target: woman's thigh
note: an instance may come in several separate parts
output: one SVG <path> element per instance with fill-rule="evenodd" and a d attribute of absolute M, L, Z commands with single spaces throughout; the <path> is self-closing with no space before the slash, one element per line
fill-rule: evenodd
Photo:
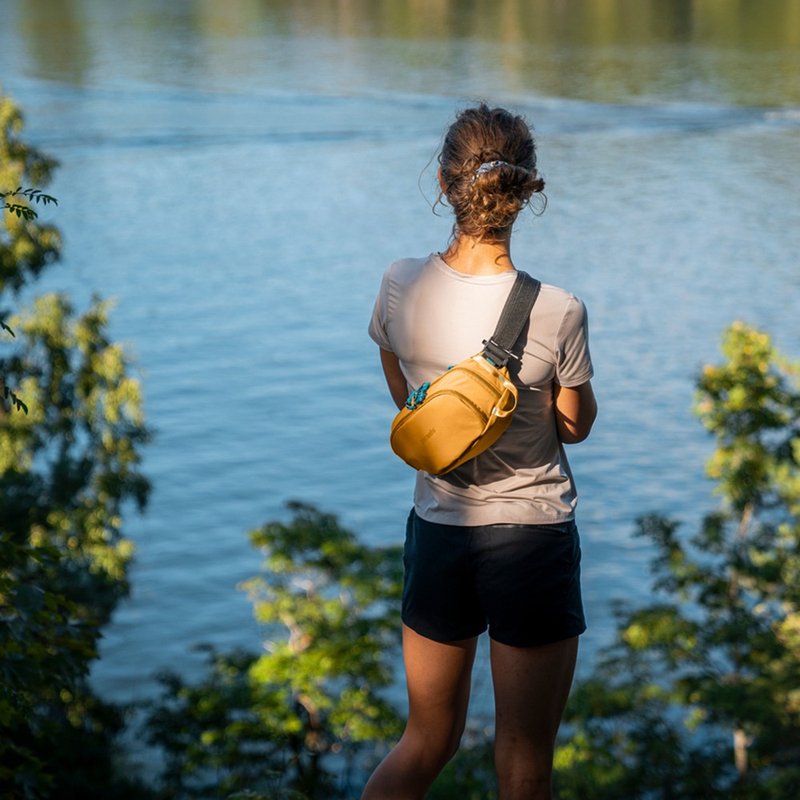
<path fill-rule="evenodd" d="M 438 642 L 420 635 L 404 624 L 403 629 L 403 653 L 406 672 L 409 703 L 408 733 L 427 738 L 458 740 L 463 729 L 469 702 L 471 674 L 477 643 L 477 637 L 446 643 Z"/>
<path fill-rule="evenodd" d="M 444 644 L 427 638 L 404 625 L 403 630 L 403 646 L 407 677 L 409 701 L 409 714 L 405 731 L 401 739 L 372 775 L 362 796 L 362 800 L 421 800 L 436 777 L 457 748 L 463 730 L 469 699 L 471 669 L 475 654 L 476 638 Z"/>
<path fill-rule="evenodd" d="M 531 647 L 514 647 L 491 640 L 491 662 L 496 710 L 496 742 L 504 747 L 506 742 L 513 742 L 515 747 L 526 752 L 528 758 L 551 760 L 555 739 L 573 679 L 578 647 L 578 636 L 539 646 Z"/>

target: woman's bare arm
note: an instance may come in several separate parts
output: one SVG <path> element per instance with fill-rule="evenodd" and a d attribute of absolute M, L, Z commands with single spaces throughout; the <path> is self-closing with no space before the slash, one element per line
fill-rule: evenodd
<path fill-rule="evenodd" d="M 597 414 L 597 404 L 591 385 L 589 381 L 579 386 L 570 388 L 555 385 L 554 394 L 555 415 L 559 439 L 566 444 L 579 443 L 588 437 Z"/>
<path fill-rule="evenodd" d="M 398 409 L 403 407 L 408 396 L 408 386 L 405 378 L 401 370 L 397 356 L 393 353 L 381 348 L 380 353 L 381 363 L 389 390 L 392 398 Z"/>

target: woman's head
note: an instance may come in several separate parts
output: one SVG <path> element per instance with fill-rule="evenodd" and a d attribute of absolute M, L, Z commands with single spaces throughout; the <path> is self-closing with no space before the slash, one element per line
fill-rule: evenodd
<path fill-rule="evenodd" d="M 483 104 L 461 111 L 446 133 L 439 159 L 441 173 L 442 193 L 455 212 L 455 231 L 486 241 L 496 241 L 506 238 L 519 212 L 535 193 L 543 192 L 544 181 L 537 172 L 535 145 L 530 129 L 524 119 L 501 108 L 492 109 Z"/>

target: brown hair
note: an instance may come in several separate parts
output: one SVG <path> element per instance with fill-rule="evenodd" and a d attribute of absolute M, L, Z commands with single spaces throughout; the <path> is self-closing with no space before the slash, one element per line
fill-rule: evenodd
<path fill-rule="evenodd" d="M 530 128 L 524 119 L 502 108 L 490 108 L 484 103 L 460 112 L 446 133 L 439 158 L 443 187 L 439 200 L 445 195 L 455 214 L 454 235 L 459 232 L 486 241 L 495 241 L 504 238 L 521 210 L 528 204 L 532 195 L 544 191 L 544 181 L 536 170 L 535 144 Z M 480 165 L 499 160 L 503 163 L 478 172 Z"/>

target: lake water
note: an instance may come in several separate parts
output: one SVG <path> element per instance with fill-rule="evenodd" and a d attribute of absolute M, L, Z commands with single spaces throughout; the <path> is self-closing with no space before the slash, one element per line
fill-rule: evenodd
<path fill-rule="evenodd" d="M 259 633 L 237 583 L 259 569 L 245 532 L 284 513 L 284 500 L 298 497 L 333 512 L 370 543 L 400 542 L 412 488 L 412 472 L 390 454 L 387 437 L 392 411 L 366 327 L 383 269 L 396 258 L 445 248 L 451 221 L 430 211 L 435 192 L 431 159 L 456 109 L 480 97 L 511 106 L 534 122 L 549 202 L 545 215 L 519 220 L 514 260 L 540 278 L 574 290 L 588 305 L 600 416 L 590 441 L 569 450 L 579 485 L 585 597 L 589 619 L 582 670 L 613 629 L 609 600 L 648 597 L 647 545 L 632 536 L 636 515 L 657 510 L 693 523 L 715 504 L 702 465 L 712 446 L 691 411 L 694 377 L 703 363 L 718 360 L 719 334 L 735 318 L 766 328 L 786 354 L 800 357 L 800 3 L 776 0 L 748 6 L 713 2 L 376 2 L 133 2 L 4 0 L 0 7 L 0 82 L 27 112 L 27 138 L 63 162 L 51 190 L 60 206 L 46 213 L 65 233 L 65 260 L 41 281 L 40 289 L 65 289 L 82 303 L 95 291 L 117 299 L 111 330 L 131 347 L 144 386 L 147 417 L 157 434 L 143 465 L 154 486 L 147 515 L 128 519 L 127 532 L 137 545 L 132 594 L 108 629 L 93 681 L 108 698 L 128 700 L 152 694 L 156 669 L 197 670 L 196 642 L 259 647 Z M 485 670 L 477 671 L 476 715 L 489 708 Z"/>

